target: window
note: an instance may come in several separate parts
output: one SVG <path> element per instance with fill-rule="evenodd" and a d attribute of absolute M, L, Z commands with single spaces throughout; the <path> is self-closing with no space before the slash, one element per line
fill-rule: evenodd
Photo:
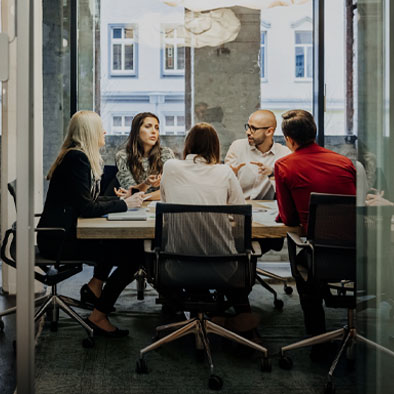
<path fill-rule="evenodd" d="M 111 54 L 111 75 L 136 75 L 136 44 L 137 40 L 136 33 L 136 26 L 114 26 L 110 28 L 111 46 L 110 50 Z"/>
<path fill-rule="evenodd" d="M 162 76 L 184 76 L 185 60 L 184 33 L 184 29 L 182 25 L 163 25 L 162 30 Z"/>
<path fill-rule="evenodd" d="M 162 134 L 169 135 L 184 135 L 185 133 L 185 116 L 182 114 L 165 114 L 164 117 L 164 126 L 162 129 Z"/>
<path fill-rule="evenodd" d="M 112 117 L 111 131 L 110 134 L 115 135 L 128 135 L 130 131 L 131 127 L 131 125 L 134 115 L 129 114 L 125 115 L 117 114 L 113 114 Z"/>
<path fill-rule="evenodd" d="M 311 80 L 313 76 L 313 48 L 312 31 L 295 31 L 295 75 L 296 79 L 300 79 Z"/>
<path fill-rule="evenodd" d="M 261 31 L 261 42 L 260 61 L 260 67 L 261 79 L 265 79 L 267 78 L 266 71 L 266 51 L 267 31 Z"/>

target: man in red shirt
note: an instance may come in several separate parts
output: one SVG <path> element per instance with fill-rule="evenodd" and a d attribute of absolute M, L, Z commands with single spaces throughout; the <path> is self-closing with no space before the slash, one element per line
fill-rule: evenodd
<path fill-rule="evenodd" d="M 275 180 L 279 214 L 277 219 L 288 225 L 301 225 L 306 233 L 309 211 L 310 192 L 356 195 L 356 171 L 351 161 L 346 157 L 319 146 L 315 141 L 317 127 L 311 114 L 303 110 L 292 110 L 283 114 L 282 129 L 288 147 L 294 152 L 276 161 L 275 166 Z M 322 303 L 324 290 L 299 277 L 295 279 L 302 309 L 303 309 L 306 332 L 310 335 L 317 335 L 325 331 L 325 317 Z M 299 256 L 301 261 L 303 256 Z"/>

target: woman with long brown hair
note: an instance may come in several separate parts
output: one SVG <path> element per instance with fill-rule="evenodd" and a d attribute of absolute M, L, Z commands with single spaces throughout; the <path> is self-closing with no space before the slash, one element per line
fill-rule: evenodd
<path fill-rule="evenodd" d="M 160 181 L 164 163 L 168 160 L 175 157 L 173 151 L 169 148 L 160 146 L 159 129 L 159 119 L 155 114 L 148 112 L 144 112 L 136 115 L 133 119 L 130 133 L 125 148 L 117 152 L 116 157 L 116 163 L 118 168 L 118 172 L 116 176 L 121 188 L 120 195 L 123 195 L 132 188 L 147 193 L 151 193 L 150 199 L 155 200 L 160 200 Z"/>

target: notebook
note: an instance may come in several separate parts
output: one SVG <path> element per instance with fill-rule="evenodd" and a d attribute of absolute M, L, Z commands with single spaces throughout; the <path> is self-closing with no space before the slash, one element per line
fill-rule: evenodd
<path fill-rule="evenodd" d="M 108 220 L 109 220 L 116 221 L 114 220 L 123 221 L 143 221 L 147 220 L 148 217 L 145 208 L 134 208 L 136 209 L 131 209 L 125 212 L 112 213 L 108 214 L 107 219 Z"/>

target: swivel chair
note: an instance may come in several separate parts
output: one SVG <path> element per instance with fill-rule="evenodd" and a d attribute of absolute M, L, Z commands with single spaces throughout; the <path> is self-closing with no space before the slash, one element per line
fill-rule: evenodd
<path fill-rule="evenodd" d="M 168 330 L 175 330 L 152 344 L 140 350 L 140 356 L 136 368 L 136 373 L 147 373 L 148 369 L 144 358 L 145 354 L 167 343 L 189 334 L 194 334 L 197 348 L 205 352 L 210 367 L 209 388 L 219 390 L 222 386 L 222 379 L 214 374 L 214 368 L 209 343 L 208 334 L 215 334 L 247 346 L 262 353 L 261 366 L 262 370 L 271 371 L 271 366 L 267 349 L 249 340 L 210 321 L 206 313 L 216 313 L 227 308 L 229 303 L 224 302 L 223 294 L 233 291 L 238 291 L 248 294 L 254 284 L 257 254 L 252 251 L 251 239 L 251 217 L 252 211 L 250 205 L 230 206 L 206 206 L 157 203 L 155 237 L 153 244 L 147 240 L 145 244 L 145 251 L 147 255 L 147 266 L 148 279 L 160 294 L 159 303 L 173 306 L 178 310 L 191 312 L 193 317 L 184 321 L 157 327 L 156 330 L 158 339 L 161 333 Z M 254 247 L 259 248 L 258 243 Z"/>
<path fill-rule="evenodd" d="M 57 331 L 58 327 L 59 308 L 80 324 L 88 332 L 88 338 L 84 339 L 83 343 L 85 347 L 91 347 L 94 345 L 93 334 L 93 330 L 70 306 L 87 309 L 92 309 L 75 299 L 57 294 L 57 284 L 73 276 L 82 271 L 82 267 L 84 263 L 94 264 L 92 262 L 73 260 L 61 260 L 62 246 L 66 231 L 62 228 L 36 228 L 34 232 L 50 232 L 59 235 L 59 242 L 58 255 L 56 259 L 46 259 L 41 255 L 37 246 L 35 246 L 35 266 L 41 269 L 42 272 L 35 271 L 35 279 L 44 284 L 51 287 L 51 293 L 35 299 L 35 306 L 39 307 L 34 316 L 34 321 L 37 321 L 45 312 L 50 318 L 50 327 L 52 331 Z M 6 231 L 0 252 L 2 261 L 14 268 L 17 269 L 16 250 L 16 223 L 14 223 L 11 228 Z M 4 324 L 2 317 L 16 312 L 16 307 L 12 307 L 4 311 L 0 312 L 0 330 L 4 330 Z M 16 193 L 15 182 L 8 183 L 8 190 L 16 202 Z M 41 216 L 36 214 L 35 216 Z"/>
<path fill-rule="evenodd" d="M 297 234 L 291 233 L 287 234 L 290 262 L 293 276 L 316 282 L 326 290 L 324 299 L 326 307 L 347 308 L 347 326 L 288 345 L 281 347 L 279 365 L 285 369 L 290 369 L 293 363 L 290 357 L 285 355 L 285 352 L 303 347 L 322 343 L 337 339 L 343 339 L 342 345 L 329 371 L 327 384 L 325 388 L 325 394 L 335 392 L 332 380 L 334 371 L 341 356 L 347 348 L 347 357 L 352 359 L 353 343 L 358 337 L 355 326 L 356 290 L 356 201 L 356 196 L 311 193 L 307 239 L 303 241 Z M 306 272 L 303 272 L 304 267 L 306 267 Z M 301 249 L 302 253 L 298 253 Z"/>

